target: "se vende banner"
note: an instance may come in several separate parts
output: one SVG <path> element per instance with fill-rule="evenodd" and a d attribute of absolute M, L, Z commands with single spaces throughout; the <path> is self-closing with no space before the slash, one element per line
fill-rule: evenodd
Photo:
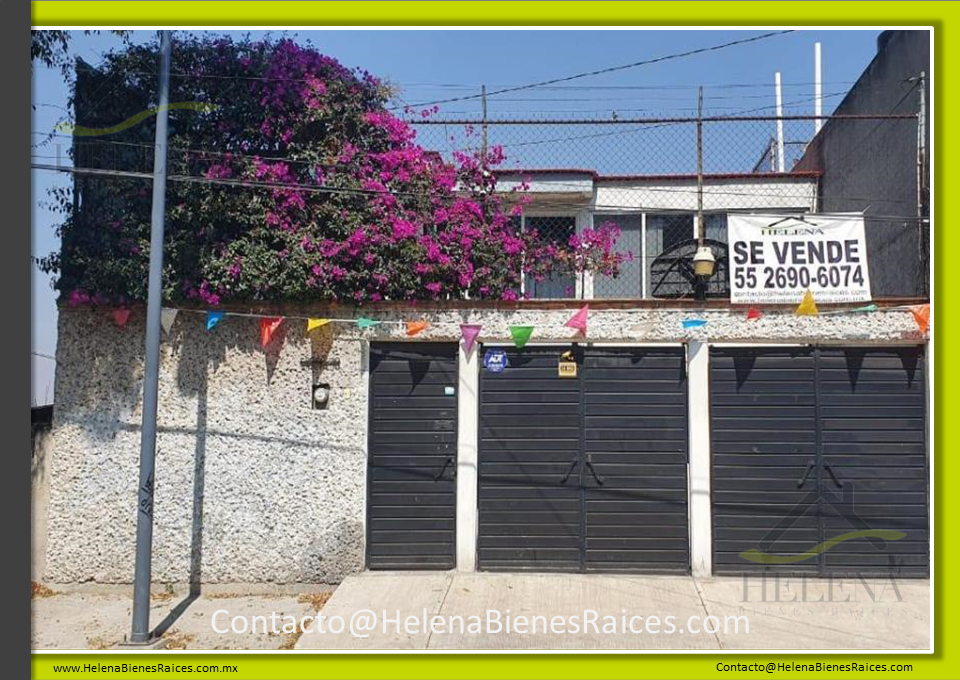
<path fill-rule="evenodd" d="M 773 214 L 728 214 L 728 231 L 731 302 L 735 304 L 797 304 L 809 289 L 817 302 L 834 303 L 870 301 L 871 297 L 863 215 L 846 213 L 793 215 Z"/>

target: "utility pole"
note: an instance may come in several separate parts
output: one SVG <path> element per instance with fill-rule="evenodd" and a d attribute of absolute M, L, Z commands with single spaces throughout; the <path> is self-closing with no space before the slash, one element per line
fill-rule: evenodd
<path fill-rule="evenodd" d="M 145 644 L 150 642 L 149 616 L 152 557 L 154 482 L 156 442 L 162 283 L 168 131 L 169 83 L 171 55 L 171 32 L 163 29 L 160 33 L 160 68 L 155 139 L 147 311 L 145 346 L 145 368 L 142 419 L 134 584 L 131 644 Z"/>
<path fill-rule="evenodd" d="M 698 92 L 698 110 L 696 128 L 697 160 L 697 231 L 698 247 L 704 247 L 705 229 L 703 211 L 703 160 L 702 137 L 703 121 L 702 123 L 703 103 L 703 87 L 700 86 Z"/>

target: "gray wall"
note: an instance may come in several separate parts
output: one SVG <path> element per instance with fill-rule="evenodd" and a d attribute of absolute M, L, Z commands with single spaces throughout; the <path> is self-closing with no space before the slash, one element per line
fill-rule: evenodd
<path fill-rule="evenodd" d="M 212 333 L 205 330 L 203 314 L 182 312 L 162 345 L 155 511 L 154 578 L 159 582 L 333 583 L 363 568 L 366 460 L 367 398 L 363 367 L 367 341 L 408 340 L 401 325 L 384 325 L 363 333 L 351 325 L 328 325 L 306 337 L 304 321 L 288 320 L 281 327 L 286 337 L 265 351 L 260 348 L 257 318 L 226 317 Z M 129 583 L 133 569 L 142 383 L 143 313 L 135 309 L 126 328 L 116 329 L 107 310 L 60 308 L 58 362 L 52 452 L 48 462 L 50 494 L 45 580 L 54 583 L 90 581 Z M 587 336 L 594 342 L 676 342 L 689 339 L 749 342 L 833 342 L 866 343 L 923 342 L 908 311 L 809 317 L 778 314 L 747 322 L 742 311 L 623 310 L 592 313 Z M 387 312 L 363 309 L 363 314 L 386 320 L 425 318 L 433 324 L 416 338 L 425 341 L 458 341 L 460 323 L 483 323 L 482 341 L 509 343 L 509 324 L 532 323 L 537 327 L 531 342 L 570 342 L 577 332 L 563 326 L 572 309 L 476 310 L 430 311 L 428 304 L 414 310 Z M 300 362 L 315 356 L 340 361 L 318 375 L 333 388 L 328 411 L 309 408 L 310 390 L 318 369 Z M 695 317 L 709 320 L 705 328 L 684 331 L 681 320 Z M 336 316 L 353 315 L 354 310 L 340 310 Z"/>
<path fill-rule="evenodd" d="M 926 229 L 917 219 L 917 149 L 918 129 L 916 120 L 834 120 L 827 121 L 794 169 L 822 171 L 820 209 L 827 212 L 866 211 L 866 233 L 873 296 L 877 297 L 898 296 L 923 297 L 929 294 L 926 256 L 929 248 Z M 923 71 L 928 77 L 924 85 L 929 103 L 929 32 L 917 31 L 884 31 L 878 41 L 878 53 L 836 110 L 835 114 L 886 115 L 917 114 L 920 107 L 920 87 L 914 79 Z M 829 69 L 830 55 L 824 55 L 825 63 Z M 929 149 L 929 124 L 926 144 Z"/>
<path fill-rule="evenodd" d="M 288 327 L 281 352 L 261 351 L 257 318 L 228 318 L 213 332 L 204 331 L 203 316 L 181 314 L 162 348 L 155 511 L 154 579 L 169 582 L 335 582 L 362 565 L 366 411 L 361 378 L 361 347 L 355 340 L 330 343 L 332 327 L 317 331 L 308 340 L 301 325 Z M 141 410 L 143 315 L 135 312 L 125 330 L 115 328 L 106 311 L 60 310 L 57 387 L 46 578 L 51 581 L 128 582 L 132 575 Z M 309 409 L 312 368 L 300 366 L 301 359 L 327 353 L 342 363 L 322 376 L 337 393 L 326 412 Z"/>

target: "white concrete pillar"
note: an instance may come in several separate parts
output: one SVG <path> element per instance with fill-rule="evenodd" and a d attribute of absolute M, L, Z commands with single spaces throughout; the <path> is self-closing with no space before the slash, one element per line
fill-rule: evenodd
<path fill-rule="evenodd" d="M 712 575 L 711 456 L 710 441 L 709 388 L 709 348 L 706 342 L 690 341 L 687 350 L 689 457 L 688 470 L 688 486 L 691 562 L 693 575 L 703 577 Z"/>
<path fill-rule="evenodd" d="M 461 340 L 458 356 L 458 400 L 457 477 L 456 527 L 457 571 L 476 571 L 476 549 L 478 525 L 478 430 L 479 408 L 479 345 L 475 344 L 470 353 L 466 354 Z"/>

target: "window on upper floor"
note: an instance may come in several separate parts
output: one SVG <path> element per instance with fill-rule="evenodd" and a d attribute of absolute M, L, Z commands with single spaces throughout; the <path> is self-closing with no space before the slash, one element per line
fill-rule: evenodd
<path fill-rule="evenodd" d="M 566 246 L 571 236 L 576 232 L 576 217 L 572 215 L 531 215 L 523 217 L 523 229 L 527 231 L 536 231 L 541 239 Z M 545 299 L 574 298 L 576 293 L 576 277 L 572 274 L 555 274 L 539 279 L 529 275 L 525 279 L 525 293 L 532 299 Z"/>
<path fill-rule="evenodd" d="M 694 213 L 671 212 L 667 213 L 646 213 L 594 214 L 593 221 L 595 225 L 611 221 L 619 226 L 621 233 L 617 246 L 618 251 L 632 254 L 633 259 L 621 265 L 619 275 L 615 277 L 595 276 L 593 284 L 593 297 L 598 298 L 639 298 L 678 297 L 676 277 L 665 277 L 652 270 L 653 263 L 663 254 L 696 238 Z M 709 213 L 704 215 L 706 239 L 727 243 L 727 222 L 725 213 Z"/>

